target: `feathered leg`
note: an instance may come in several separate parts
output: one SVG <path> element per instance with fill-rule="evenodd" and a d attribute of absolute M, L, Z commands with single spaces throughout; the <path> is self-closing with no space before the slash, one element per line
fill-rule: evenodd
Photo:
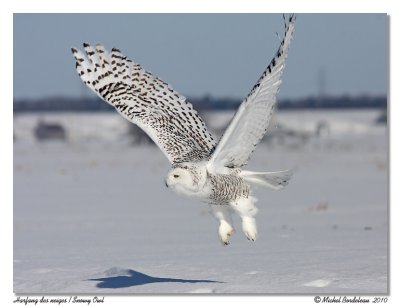
<path fill-rule="evenodd" d="M 230 236 L 234 233 L 233 223 L 232 221 L 230 207 L 227 205 L 221 205 L 209 204 L 210 207 L 213 213 L 213 214 L 220 223 L 218 232 L 221 241 L 224 245 L 228 245 L 229 243 Z"/>
<path fill-rule="evenodd" d="M 256 221 L 254 217 L 258 210 L 255 204 L 257 200 L 255 197 L 250 196 L 247 198 L 240 198 L 234 202 L 229 205 L 234 209 L 234 211 L 238 213 L 242 220 L 242 229 L 246 236 L 248 240 L 255 241 L 257 237 L 257 230 Z"/>

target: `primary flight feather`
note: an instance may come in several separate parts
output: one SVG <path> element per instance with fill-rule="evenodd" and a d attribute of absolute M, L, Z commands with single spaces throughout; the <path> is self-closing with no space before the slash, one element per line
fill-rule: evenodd
<path fill-rule="evenodd" d="M 238 213 L 242 220 L 242 229 L 248 239 L 254 241 L 257 235 L 255 216 L 257 209 L 255 205 L 256 199 L 252 194 L 252 185 L 281 189 L 287 184 L 291 175 L 291 171 L 269 172 L 256 172 L 242 170 L 256 146 L 266 134 L 275 105 L 288 51 L 293 36 L 295 16 L 291 15 L 285 25 L 285 35 L 274 57 L 241 105 L 218 144 L 214 139 L 203 121 L 186 98 L 174 90 L 166 83 L 145 70 L 138 64 L 125 57 L 118 49 L 114 48 L 109 52 L 98 44 L 94 47 L 84 42 L 84 53 L 72 47 L 72 52 L 75 58 L 77 71 L 83 82 L 101 98 L 114 107 L 124 117 L 144 130 L 154 141 L 173 165 L 165 180 L 166 185 L 178 194 L 198 199 L 209 204 L 215 216 L 220 222 L 218 233 L 222 243 L 226 245 L 234 231 L 231 216 L 232 211 Z"/>

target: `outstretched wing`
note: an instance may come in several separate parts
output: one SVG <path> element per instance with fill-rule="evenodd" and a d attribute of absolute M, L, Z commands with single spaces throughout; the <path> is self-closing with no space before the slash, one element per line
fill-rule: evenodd
<path fill-rule="evenodd" d="M 249 94 L 241 104 L 239 108 L 217 146 L 209 161 L 208 165 L 209 169 L 220 169 L 224 167 L 234 168 L 244 166 L 248 161 L 251 154 L 266 132 L 276 103 L 276 98 L 281 81 L 289 46 L 294 32 L 294 16 L 289 17 L 289 23 L 285 25 L 285 35 L 275 56 Z"/>
<path fill-rule="evenodd" d="M 171 163 L 201 160 L 209 157 L 216 144 L 212 136 L 208 131 L 203 121 L 198 115 L 191 104 L 186 101 L 185 97 L 176 92 L 166 83 L 145 70 L 138 64 L 128 59 L 117 49 L 113 48 L 111 53 L 98 44 L 94 47 L 84 42 L 85 54 L 72 47 L 72 52 L 76 60 L 76 68 L 82 81 L 101 98 L 116 108 L 121 115 L 144 130 L 162 150 Z"/>

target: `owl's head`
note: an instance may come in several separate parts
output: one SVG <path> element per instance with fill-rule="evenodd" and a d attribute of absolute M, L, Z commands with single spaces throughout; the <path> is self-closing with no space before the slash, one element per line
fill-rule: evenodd
<path fill-rule="evenodd" d="M 201 176 L 201 172 L 199 168 L 195 166 L 190 164 L 183 163 L 178 165 L 174 165 L 167 175 L 165 179 L 165 183 L 167 187 L 171 189 L 180 194 L 187 195 L 191 195 L 199 190 L 200 186 Z"/>

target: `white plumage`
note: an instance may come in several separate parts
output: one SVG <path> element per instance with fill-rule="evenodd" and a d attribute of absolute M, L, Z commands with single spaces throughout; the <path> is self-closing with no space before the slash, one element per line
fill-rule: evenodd
<path fill-rule="evenodd" d="M 248 239 L 255 241 L 257 234 L 255 215 L 258 211 L 255 206 L 256 198 L 252 195 L 251 186 L 256 185 L 277 189 L 286 186 L 291 175 L 291 171 L 269 172 L 261 172 L 245 171 L 241 169 L 248 161 L 256 146 L 266 133 L 274 108 L 290 43 L 293 36 L 295 19 L 293 14 L 285 25 L 285 35 L 275 56 L 249 94 L 242 103 L 223 136 L 217 144 L 202 120 L 192 106 L 185 98 L 174 90 L 166 83 L 145 70 L 138 64 L 128 59 L 117 48 L 108 53 L 99 43 L 94 47 L 86 43 L 84 44 L 85 54 L 72 47 L 78 73 L 84 83 L 100 97 L 115 108 L 122 116 L 141 127 L 161 149 L 173 165 L 165 180 L 166 185 L 178 194 L 198 199 L 209 204 L 216 218 L 220 221 L 219 236 L 223 244 L 228 244 L 230 237 L 234 231 L 231 216 L 232 211 L 238 213 L 242 219 L 242 228 Z"/>

